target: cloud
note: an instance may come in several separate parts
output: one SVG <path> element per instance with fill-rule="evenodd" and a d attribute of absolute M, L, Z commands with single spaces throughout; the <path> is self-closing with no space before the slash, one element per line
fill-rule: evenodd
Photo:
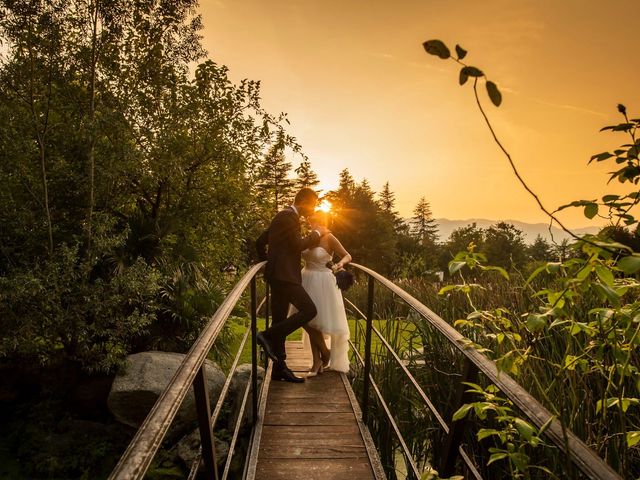
<path fill-rule="evenodd" d="M 532 99 L 537 103 L 555 108 L 565 109 L 601 117 L 606 118 L 607 116 L 606 114 L 585 108 L 572 105 L 568 104 L 559 104 L 542 100 Z"/>

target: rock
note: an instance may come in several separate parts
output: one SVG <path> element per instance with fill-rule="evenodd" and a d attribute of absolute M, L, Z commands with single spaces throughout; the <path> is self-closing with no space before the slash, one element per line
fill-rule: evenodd
<path fill-rule="evenodd" d="M 250 377 L 252 366 L 251 364 L 242 364 L 237 367 L 232 378 L 229 389 L 229 397 L 231 400 L 231 413 L 229 418 L 228 429 L 231 433 L 234 430 L 241 406 L 247 383 Z M 249 393 L 243 417 L 242 426 L 244 427 L 252 415 L 252 408 L 251 393 Z M 264 369 L 258 366 L 258 390 L 264 378 Z"/>
<path fill-rule="evenodd" d="M 198 457 L 201 444 L 200 433 L 197 428 L 178 442 L 176 446 L 176 452 L 178 456 L 184 463 L 188 470 L 190 469 L 194 460 Z M 224 465 L 229 451 L 229 444 L 226 442 L 214 437 L 215 452 L 216 458 L 216 464 L 220 467 Z M 205 464 L 201 461 L 199 470 L 203 470 Z"/>
<path fill-rule="evenodd" d="M 171 380 L 186 355 L 169 352 L 150 351 L 127 356 L 126 370 L 115 377 L 107 401 L 109 409 L 118 422 L 137 428 L 140 426 L 156 401 Z M 173 437 L 188 430 L 197 418 L 193 388 L 190 389 L 175 417 L 168 436 Z M 205 364 L 205 371 L 210 401 L 213 407 L 219 396 L 225 381 L 225 375 L 217 365 L 207 360 Z"/>

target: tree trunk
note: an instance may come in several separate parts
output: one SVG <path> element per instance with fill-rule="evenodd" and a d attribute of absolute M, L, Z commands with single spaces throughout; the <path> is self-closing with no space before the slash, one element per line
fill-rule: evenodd
<path fill-rule="evenodd" d="M 92 236 L 92 228 L 93 214 L 95 206 L 95 94 L 96 74 L 97 52 L 98 5 L 98 1 L 93 2 L 92 21 L 91 66 L 89 84 L 89 110 L 88 114 L 89 120 L 89 147 L 88 152 L 89 174 L 89 195 L 87 221 L 87 259 L 91 258 Z"/>

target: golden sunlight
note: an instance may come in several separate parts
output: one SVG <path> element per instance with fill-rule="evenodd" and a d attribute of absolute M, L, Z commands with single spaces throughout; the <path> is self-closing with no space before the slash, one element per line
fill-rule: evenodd
<path fill-rule="evenodd" d="M 330 212 L 332 208 L 332 204 L 327 199 L 323 200 L 322 201 L 318 207 L 316 207 L 316 211 L 321 211 L 326 213 Z"/>

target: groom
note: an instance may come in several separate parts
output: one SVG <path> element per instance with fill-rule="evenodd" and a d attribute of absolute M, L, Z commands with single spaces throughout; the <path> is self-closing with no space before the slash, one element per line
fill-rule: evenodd
<path fill-rule="evenodd" d="M 302 250 L 318 245 L 320 237 L 330 232 L 323 226 L 303 238 L 301 234 L 300 216 L 309 216 L 314 212 L 318 199 L 316 191 L 305 187 L 296 194 L 294 204 L 277 213 L 267 230 L 262 233 L 256 242 L 259 258 L 266 261 L 265 277 L 271 288 L 272 326 L 257 335 L 257 341 L 262 347 L 267 355 L 273 360 L 272 379 L 298 383 L 304 382 L 303 378 L 298 377 L 286 366 L 285 340 L 287 336 L 313 319 L 317 313 L 316 306 L 302 286 L 300 265 Z M 288 316 L 289 304 L 293 305 L 298 311 L 292 315 Z"/>

